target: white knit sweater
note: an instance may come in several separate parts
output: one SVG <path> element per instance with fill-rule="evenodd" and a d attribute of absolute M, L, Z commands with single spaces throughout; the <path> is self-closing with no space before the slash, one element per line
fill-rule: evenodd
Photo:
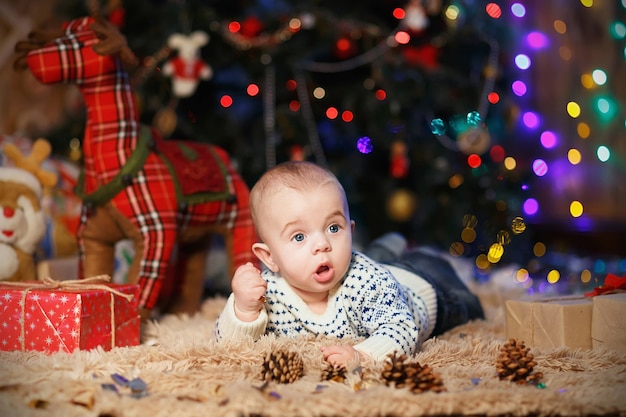
<path fill-rule="evenodd" d="M 377 360 L 384 359 L 387 354 L 397 351 L 411 355 L 415 353 L 421 344 L 431 333 L 436 321 L 436 295 L 431 285 L 415 274 L 400 268 L 377 263 L 359 252 L 353 252 L 351 263 L 343 281 L 330 293 L 326 311 L 320 315 L 312 312 L 305 303 L 279 275 L 267 270 L 262 275 L 268 284 L 265 307 L 254 322 L 243 322 L 236 317 L 234 310 L 234 298 L 232 293 L 217 321 L 215 334 L 218 340 L 250 336 L 256 340 L 263 334 L 274 334 L 278 336 L 320 335 L 332 338 L 353 338 L 361 341 L 353 347 Z"/>

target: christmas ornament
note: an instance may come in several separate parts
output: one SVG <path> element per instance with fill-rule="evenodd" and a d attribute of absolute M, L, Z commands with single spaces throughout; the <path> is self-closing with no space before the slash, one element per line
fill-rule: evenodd
<path fill-rule="evenodd" d="M 422 366 L 419 362 L 413 362 L 407 361 L 408 357 L 404 354 L 389 354 L 381 373 L 382 380 L 384 381 L 385 385 L 397 388 L 406 388 L 413 393 L 420 393 L 428 391 L 437 392 L 444 392 L 446 389 L 439 375 L 436 373 L 427 365 Z"/>
<path fill-rule="evenodd" d="M 262 366 L 261 379 L 265 381 L 274 381 L 280 383 L 292 383 L 301 378 L 304 373 L 304 368 L 302 358 L 297 352 L 280 350 L 276 352 L 271 352 L 266 355 L 264 362 Z"/>
<path fill-rule="evenodd" d="M 412 191 L 405 189 L 399 189 L 394 191 L 387 201 L 387 213 L 392 220 L 399 222 L 407 222 L 413 215 L 417 206 L 417 199 L 415 195 Z"/>
<path fill-rule="evenodd" d="M 473 154 L 483 155 L 489 148 L 491 140 L 490 134 L 486 128 L 482 126 L 477 127 L 471 127 L 458 135 L 457 141 L 460 151 L 468 155 Z"/>
<path fill-rule="evenodd" d="M 511 225 L 511 229 L 514 234 L 518 235 L 522 233 L 526 230 L 526 225 L 523 218 L 518 216 L 512 220 Z"/>
<path fill-rule="evenodd" d="M 177 124 L 177 116 L 175 111 L 170 105 L 158 111 L 155 115 L 153 119 L 152 126 L 160 133 L 162 137 L 166 138 L 170 136 L 176 128 Z"/>
<path fill-rule="evenodd" d="M 202 31 L 195 31 L 189 35 L 185 35 L 178 33 L 172 34 L 168 39 L 168 46 L 173 49 L 178 51 L 178 56 L 165 63 L 162 69 L 162 73 L 166 76 L 172 77 L 173 88 L 174 96 L 181 98 L 191 97 L 195 92 L 200 79 L 207 80 L 212 77 L 212 68 L 199 57 L 199 49 L 208 43 L 209 37 L 207 33 Z"/>
<path fill-rule="evenodd" d="M 390 175 L 395 178 L 405 178 L 408 174 L 410 161 L 407 155 L 407 148 L 406 144 L 402 141 L 393 141 L 391 148 L 391 152 Z"/>
<path fill-rule="evenodd" d="M 410 1 L 406 8 L 406 14 L 404 20 L 404 22 L 408 28 L 410 28 L 412 31 L 419 32 L 425 29 L 428 25 L 428 19 L 421 0 L 410 0 Z"/>
<path fill-rule="evenodd" d="M 529 348 L 525 346 L 524 342 L 516 339 L 509 339 L 501 348 L 496 364 L 496 372 L 499 379 L 514 382 L 519 384 L 528 383 L 539 384 L 544 375 L 539 372 L 533 374 L 534 368 L 537 364 Z"/>

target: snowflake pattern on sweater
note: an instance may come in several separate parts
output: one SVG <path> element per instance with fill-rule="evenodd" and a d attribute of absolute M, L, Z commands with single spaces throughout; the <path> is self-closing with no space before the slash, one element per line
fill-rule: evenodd
<path fill-rule="evenodd" d="M 312 312 L 305 303 L 291 288 L 282 277 L 268 270 L 264 271 L 262 275 L 268 284 L 266 295 L 266 306 L 259 319 L 252 324 L 239 321 L 228 309 L 233 309 L 232 296 L 216 324 L 216 335 L 218 340 L 242 333 L 230 326 L 259 326 L 259 334 L 274 334 L 280 337 L 294 337 L 304 335 L 323 336 L 340 339 L 348 338 L 365 340 L 354 347 L 377 358 L 382 357 L 395 350 L 409 354 L 414 354 L 421 343 L 427 336 L 422 330 L 428 328 L 429 318 L 424 300 L 410 288 L 401 285 L 387 269 L 359 252 L 353 252 L 350 265 L 342 282 L 330 293 L 326 311 L 320 315 Z M 255 332 L 246 332 L 253 336 Z"/>

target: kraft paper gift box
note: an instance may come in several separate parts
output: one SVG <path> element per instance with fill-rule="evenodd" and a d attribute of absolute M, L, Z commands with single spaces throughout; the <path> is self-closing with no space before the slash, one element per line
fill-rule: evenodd
<path fill-rule="evenodd" d="M 105 283 L 88 279 L 76 281 L 55 281 L 48 278 L 47 280 L 14 283 L 8 282 L 0 283 L 0 350 L 9 351 L 21 351 L 32 350 L 50 353 L 60 351 L 71 352 L 77 349 L 88 350 L 98 347 L 109 350 L 115 347 L 138 345 L 140 340 L 140 320 L 137 298 L 139 289 L 138 285 Z"/>
<path fill-rule="evenodd" d="M 505 301 L 505 329 L 507 338 L 515 338 L 524 342 L 529 346 L 535 346 L 541 348 L 550 348 L 563 347 L 592 349 L 591 332 L 592 310 L 593 306 L 592 299 L 582 297 L 565 297 L 545 299 L 509 300 Z"/>
<path fill-rule="evenodd" d="M 626 292 L 610 294 L 600 295 L 593 297 L 593 307 L 591 331 L 592 344 L 593 348 L 603 347 L 621 352 L 626 354 Z"/>

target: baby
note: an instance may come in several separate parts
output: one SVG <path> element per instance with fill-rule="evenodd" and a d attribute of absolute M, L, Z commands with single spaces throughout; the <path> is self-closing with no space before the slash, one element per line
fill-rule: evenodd
<path fill-rule="evenodd" d="M 325 360 L 336 365 L 345 365 L 370 358 L 381 361 L 394 351 L 411 355 L 416 352 L 423 341 L 473 319 L 485 318 L 479 301 L 461 281 L 448 263 L 441 258 L 418 251 L 407 251 L 397 255 L 375 243 L 371 248 L 372 256 L 385 254 L 385 265 L 352 248 L 352 235 L 355 224 L 351 219 L 345 191 L 335 176 L 328 170 L 310 162 L 290 161 L 281 164 L 267 171 L 251 189 L 250 204 L 253 220 L 261 241 L 252 245 L 253 252 L 267 268 L 262 272 L 251 264 L 242 265 L 236 271 L 231 282 L 232 292 L 216 324 L 217 340 L 250 337 L 257 339 L 266 333 L 280 336 L 319 335 L 334 339 L 337 343 L 321 348 Z"/>

